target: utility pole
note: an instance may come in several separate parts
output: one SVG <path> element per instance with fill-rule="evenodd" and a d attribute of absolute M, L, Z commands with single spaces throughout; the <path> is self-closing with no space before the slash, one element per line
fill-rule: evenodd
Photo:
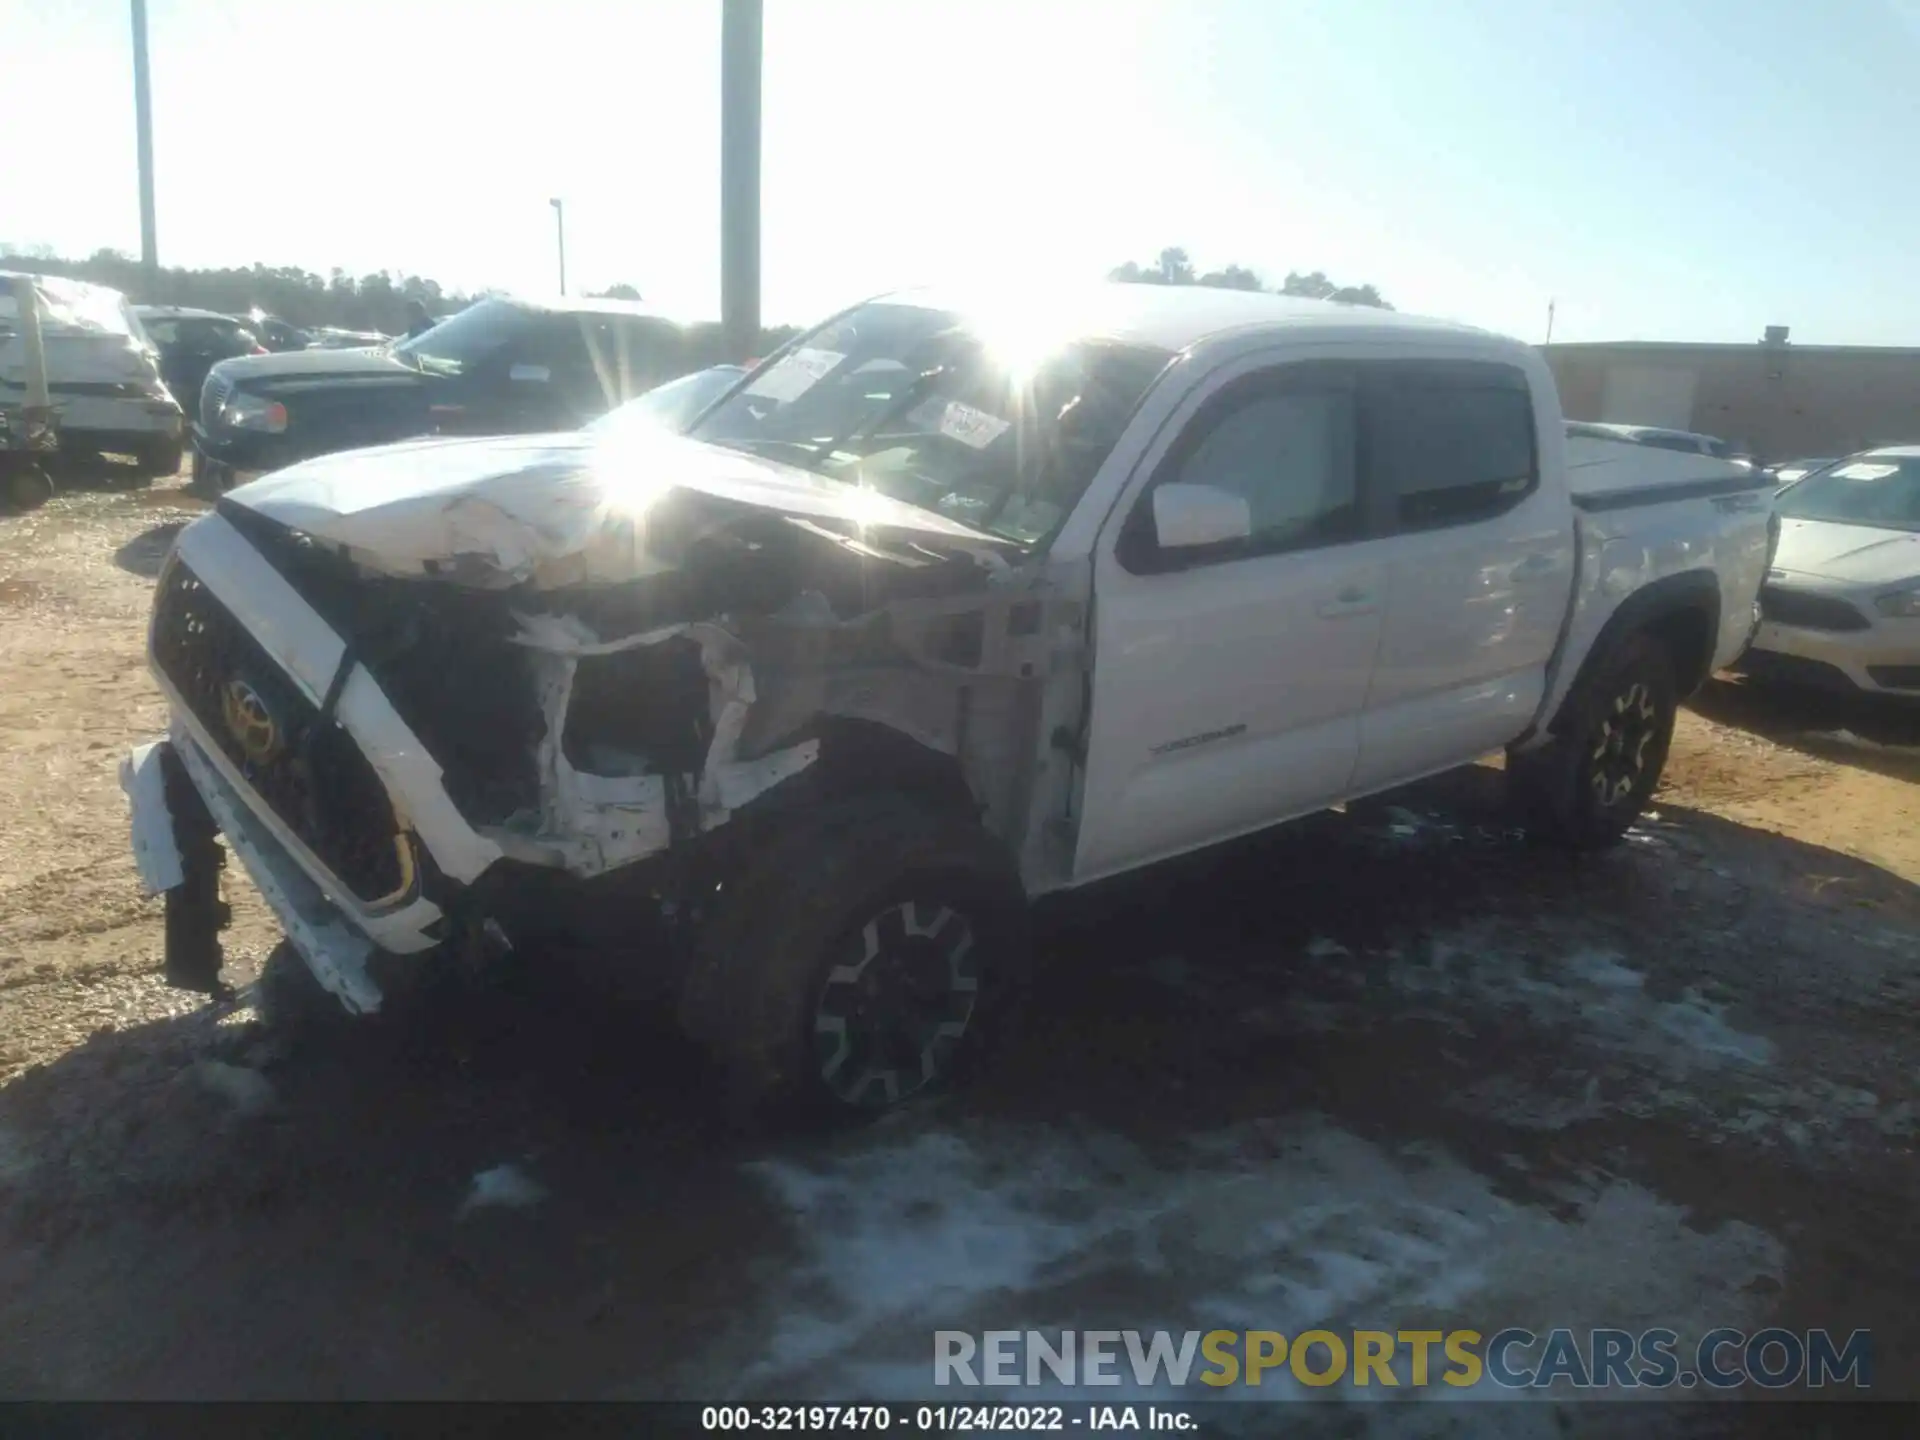
<path fill-rule="evenodd" d="M 1547 319 L 1545 343 L 1550 344 L 1554 324 L 1556 303 L 1554 300 L 1550 299 L 1547 309 Z"/>
<path fill-rule="evenodd" d="M 556 215 L 556 236 L 557 240 L 559 292 L 562 297 L 566 296 L 566 274 L 563 201 L 559 198 L 554 198 L 549 201 Z"/>
<path fill-rule="evenodd" d="M 723 0 L 722 32 L 721 113 L 721 305 L 723 334 L 729 360 L 744 362 L 757 355 L 761 327 L 760 288 L 762 0 Z"/>
<path fill-rule="evenodd" d="M 150 291 L 156 280 L 158 269 L 153 170 L 151 108 L 148 54 L 146 0 L 131 0 L 140 214 L 142 241 L 142 263 L 150 290 L 149 300 L 159 298 Z"/>

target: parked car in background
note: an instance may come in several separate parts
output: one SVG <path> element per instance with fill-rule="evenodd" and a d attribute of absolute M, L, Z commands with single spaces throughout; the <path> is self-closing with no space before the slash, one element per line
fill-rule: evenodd
<path fill-rule="evenodd" d="M 7 369 L 0 373 L 0 515 L 24 512 L 44 503 L 54 492 L 47 465 L 58 450 L 57 427 L 47 383 L 45 348 L 39 322 L 39 293 L 30 275 L 0 275 L 0 292 L 9 302 L 8 334 L 0 343 L 6 350 Z"/>
<path fill-rule="evenodd" d="M 732 388 L 748 372 L 745 366 L 723 364 L 670 380 L 615 408 L 586 427 L 590 432 L 609 433 L 627 425 L 642 424 L 675 431 L 684 430 Z"/>
<path fill-rule="evenodd" d="M 1871 450 L 1810 473 L 1777 494 L 1776 508 L 1782 522 L 1778 549 L 1761 596 L 1763 622 L 1740 668 L 1756 678 L 1788 680 L 1837 690 L 1920 700 L 1920 445 Z"/>
<path fill-rule="evenodd" d="M 275 353 L 308 348 L 314 343 L 314 336 L 310 331 L 255 309 L 246 316 L 248 325 L 267 351 Z"/>
<path fill-rule="evenodd" d="M 142 882 L 167 896 L 167 973 L 176 985 L 217 986 L 221 831 L 288 933 L 255 992 L 270 1025 L 373 1010 L 441 955 L 502 934 L 518 954 L 585 945 L 672 988 L 684 1028 L 715 1053 L 740 1101 L 872 1114 L 951 1074 L 991 1035 L 1026 976 L 1029 899 L 1117 876 L 1506 749 L 1507 777 L 1541 838 L 1585 849 L 1618 842 L 1656 789 L 1680 699 L 1747 645 L 1771 541 L 1770 486 L 1726 461 L 1564 434 L 1551 372 L 1529 344 L 1399 313 L 1223 289 L 1117 284 L 1032 299 L 909 292 L 861 304 L 796 339 L 703 412 L 685 437 L 651 429 L 399 444 L 322 457 L 250 484 L 183 530 L 157 587 L 149 649 L 172 729 L 124 765 Z M 444 375 L 562 365 L 565 346 L 602 324 L 670 354 L 658 320 L 486 304 L 428 334 L 406 363 Z"/>
<path fill-rule="evenodd" d="M 63 468 L 75 461 L 88 462 L 105 455 L 126 456 L 134 463 L 122 473 L 138 483 L 177 471 L 182 456 L 183 412 L 161 377 L 158 353 L 123 294 L 106 287 L 53 276 L 27 276 L 37 295 L 47 383 L 59 437 L 59 463 Z M 24 371 L 17 304 L 11 285 L 0 286 L 0 387 L 17 396 L 22 387 Z M 13 280 L 12 274 L 0 271 L 0 279 Z"/>
<path fill-rule="evenodd" d="M 1658 427 L 1594 422 L 1569 422 L 1569 433 L 1619 440 L 1678 452 L 1699 454 L 1747 465 L 1752 463 L 1750 457 L 1739 454 L 1727 441 L 1710 435 Z"/>
<path fill-rule="evenodd" d="M 1791 484 L 1840 462 L 1835 457 L 1792 460 L 1770 468 L 1778 484 L 1784 485 Z"/>
<path fill-rule="evenodd" d="M 244 355 L 269 353 L 252 329 L 240 319 L 220 313 L 182 307 L 136 306 L 133 311 L 158 352 L 160 373 L 167 386 L 184 411 L 190 414 L 197 406 L 200 390 L 211 367 L 219 361 Z"/>
<path fill-rule="evenodd" d="M 686 328 L 629 302 L 589 299 L 540 302 L 489 297 L 419 336 L 375 349 L 316 349 L 224 361 L 213 369 L 203 390 L 192 432 L 196 486 L 216 491 L 314 455 L 422 436 L 507 434 L 573 429 L 692 367 Z"/>
<path fill-rule="evenodd" d="M 375 348 L 391 343 L 394 337 L 378 332 L 358 331 L 329 327 L 320 327 L 311 332 L 310 347 L 335 350 Z"/>

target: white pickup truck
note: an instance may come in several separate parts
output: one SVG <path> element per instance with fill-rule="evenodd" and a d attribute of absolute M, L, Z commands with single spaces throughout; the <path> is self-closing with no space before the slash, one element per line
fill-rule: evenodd
<path fill-rule="evenodd" d="M 1194 287 L 1108 286 L 1013 303 L 911 291 L 852 307 L 742 376 L 681 435 L 641 423 L 566 435 L 416 442 L 324 457 L 239 488 L 182 532 L 157 588 L 150 653 L 172 730 L 123 766 L 143 882 L 167 897 L 169 974 L 179 985 L 219 988 L 221 832 L 288 932 L 255 993 L 278 1016 L 372 1011 L 435 957 L 587 944 L 672 983 L 683 1024 L 718 1055 L 743 1096 L 868 1112 L 904 1099 L 965 1061 L 1025 975 L 1027 903 L 1504 750 L 1535 830 L 1576 847 L 1617 840 L 1655 789 L 1680 698 L 1748 645 L 1775 531 L 1765 476 L 1716 459 L 1567 434 L 1547 368 L 1523 343 L 1389 312 Z"/>

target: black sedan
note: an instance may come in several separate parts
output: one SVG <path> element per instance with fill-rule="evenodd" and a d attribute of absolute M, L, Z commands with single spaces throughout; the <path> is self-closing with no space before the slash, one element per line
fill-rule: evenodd
<path fill-rule="evenodd" d="M 267 353 L 249 324 L 233 316 L 204 310 L 181 307 L 140 306 L 133 308 L 141 326 L 159 353 L 158 366 L 164 383 L 185 412 L 192 415 L 197 407 L 203 383 L 212 367 L 220 361 L 237 357 Z"/>
<path fill-rule="evenodd" d="M 626 302 L 586 298 L 543 303 L 496 297 L 482 300 L 415 337 L 373 349 L 313 349 L 230 360 L 214 367 L 201 394 L 192 429 L 195 488 L 217 491 L 319 454 L 433 435 L 494 435 L 575 429 L 638 394 L 701 366 L 694 330 Z"/>

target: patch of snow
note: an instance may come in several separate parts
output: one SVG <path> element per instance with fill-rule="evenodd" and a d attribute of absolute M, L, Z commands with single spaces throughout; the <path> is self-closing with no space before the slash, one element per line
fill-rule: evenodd
<path fill-rule="evenodd" d="M 1401 1329 L 1451 1315 L 1486 1331 L 1502 1326 L 1670 1325 L 1684 1336 L 1759 1319 L 1750 1282 L 1781 1272 L 1784 1252 L 1765 1232 L 1735 1222 L 1701 1233 L 1680 1209 L 1626 1182 L 1589 1181 L 1559 1214 L 1497 1195 L 1489 1181 L 1435 1146 L 1395 1154 L 1316 1117 L 1241 1126 L 1196 1137 L 1187 1154 L 1161 1166 L 1115 1135 L 987 1124 L 852 1148 L 818 1163 L 762 1162 L 752 1168 L 790 1217 L 806 1253 L 763 1293 L 765 1336 L 739 1380 L 740 1394 L 1036 1401 L 1043 1391 L 933 1388 L 933 1332 L 1001 1330 Z M 1123 1383 L 1096 1398 L 1133 1401 L 1171 1393 L 1163 1375 L 1143 1388 L 1122 1363 Z M 1288 1381 L 1244 1392 L 1249 1399 L 1311 1398 Z"/>
<path fill-rule="evenodd" d="M 271 1110 L 277 1102 L 276 1092 L 266 1077 L 257 1069 L 210 1059 L 204 1059 L 195 1063 L 191 1070 L 194 1080 L 203 1088 L 227 1101 L 239 1115 L 250 1117 L 261 1115 Z"/>
<path fill-rule="evenodd" d="M 1430 1000 L 1442 997 L 1501 1008 L 1519 1005 L 1538 1026 L 1586 1031 L 1612 1054 L 1628 1054 L 1673 1076 L 1734 1065 L 1762 1068 L 1773 1063 L 1774 1047 L 1766 1038 L 1737 1031 L 1725 1020 L 1725 1007 L 1690 988 L 1674 1001 L 1662 1001 L 1646 993 L 1644 973 L 1628 966 L 1617 952 L 1593 947 L 1530 951 L 1494 939 L 1488 929 L 1471 927 L 1431 941 L 1425 962 L 1408 958 L 1389 967 L 1390 983 L 1407 996 Z"/>
<path fill-rule="evenodd" d="M 539 1203 L 547 1197 L 548 1191 L 524 1171 L 512 1163 L 504 1163 L 474 1174 L 468 1194 L 456 1213 L 455 1219 L 463 1219 L 475 1211 L 487 1208 L 527 1208 Z"/>

